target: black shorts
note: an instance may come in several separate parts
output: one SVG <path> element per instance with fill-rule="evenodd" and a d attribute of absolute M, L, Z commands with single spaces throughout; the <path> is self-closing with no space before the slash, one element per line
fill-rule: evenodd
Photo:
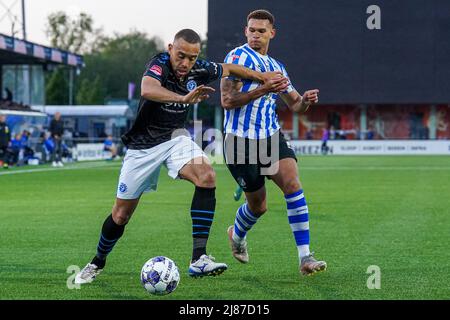
<path fill-rule="evenodd" d="M 239 137 L 231 134 L 226 134 L 225 138 L 224 149 L 225 160 L 228 168 L 237 183 L 242 187 L 245 192 L 255 192 L 264 186 L 266 177 L 270 178 L 271 173 L 267 170 L 273 164 L 285 158 L 291 158 L 297 161 L 294 151 L 289 146 L 282 133 L 279 131 L 267 139 L 251 139 Z"/>

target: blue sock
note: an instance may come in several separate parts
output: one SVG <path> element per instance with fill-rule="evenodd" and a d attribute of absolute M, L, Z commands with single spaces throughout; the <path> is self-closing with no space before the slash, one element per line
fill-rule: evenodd
<path fill-rule="evenodd" d="M 99 242 L 97 248 L 97 252 L 96 256 L 101 259 L 105 260 L 107 256 L 112 250 L 114 246 L 119 239 L 118 238 L 114 239 L 109 239 L 105 238 L 102 233 L 100 237 Z"/>
<path fill-rule="evenodd" d="M 257 221 L 258 219 L 250 210 L 247 203 L 245 203 L 237 210 L 234 227 L 233 240 L 237 242 L 242 242 L 245 238 L 247 233 Z"/>
<path fill-rule="evenodd" d="M 113 220 L 110 214 L 106 219 L 102 227 L 101 235 L 97 247 L 97 253 L 92 262 L 98 266 L 98 267 L 103 268 L 105 263 L 105 261 L 108 255 L 112 250 L 114 246 L 124 233 L 125 225 L 117 225 Z"/>
<path fill-rule="evenodd" d="M 295 239 L 299 255 L 299 259 L 310 254 L 309 245 L 310 240 L 309 231 L 309 225 L 308 208 L 304 197 L 303 190 L 301 189 L 294 193 L 289 195 L 285 195 L 287 206 L 288 217 L 289 223 Z"/>
<path fill-rule="evenodd" d="M 204 254 L 206 254 L 206 248 L 210 230 L 213 222 L 216 203 L 215 192 L 215 188 L 208 188 L 196 187 L 193 198 L 191 208 L 192 228 L 193 246 L 192 261 L 196 261 Z"/>

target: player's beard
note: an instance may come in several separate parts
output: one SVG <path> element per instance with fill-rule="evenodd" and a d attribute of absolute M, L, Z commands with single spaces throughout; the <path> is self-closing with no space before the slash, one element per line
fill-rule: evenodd
<path fill-rule="evenodd" d="M 259 43 L 251 42 L 250 45 L 251 48 L 256 51 L 261 50 L 262 46 L 261 43 L 257 42 Z"/>
<path fill-rule="evenodd" d="M 263 48 L 264 46 L 262 42 L 260 41 L 249 41 L 249 45 L 251 49 L 252 48 L 255 51 L 260 52 Z"/>

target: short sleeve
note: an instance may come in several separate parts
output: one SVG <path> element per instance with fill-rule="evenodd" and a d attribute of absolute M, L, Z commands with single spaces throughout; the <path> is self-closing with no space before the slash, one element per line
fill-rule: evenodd
<path fill-rule="evenodd" d="M 221 78 L 223 73 L 223 69 L 221 65 L 217 63 L 204 60 L 198 60 L 197 63 L 198 66 L 201 71 L 201 76 L 200 78 L 204 84 L 207 84 Z"/>
<path fill-rule="evenodd" d="M 282 68 L 283 75 L 289 80 L 289 83 L 288 88 L 282 93 L 289 93 L 295 90 L 294 89 L 294 88 L 291 82 L 290 78 L 286 69 L 284 66 L 285 65 L 280 64 L 280 65 Z"/>
<path fill-rule="evenodd" d="M 223 73 L 223 67 L 219 64 L 214 62 L 210 62 L 208 66 L 206 68 L 209 74 L 208 82 L 212 82 L 213 81 L 221 78 Z"/>
<path fill-rule="evenodd" d="M 241 49 L 236 49 L 231 51 L 230 51 L 224 60 L 224 63 L 231 64 L 236 64 L 244 66 L 251 69 L 255 70 L 254 66 L 253 61 L 246 52 Z M 239 79 L 233 76 L 229 76 L 226 78 L 232 80 L 236 80 Z"/>
<path fill-rule="evenodd" d="M 153 58 L 146 66 L 146 69 L 143 75 L 144 76 L 148 76 L 153 78 L 161 82 L 162 83 L 164 82 L 168 75 L 168 71 L 166 65 L 162 61 L 157 58 Z"/>

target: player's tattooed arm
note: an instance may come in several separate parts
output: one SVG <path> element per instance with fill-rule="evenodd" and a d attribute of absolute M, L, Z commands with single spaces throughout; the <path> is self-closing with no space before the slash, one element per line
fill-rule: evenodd
<path fill-rule="evenodd" d="M 197 87 L 188 94 L 183 96 L 164 88 L 158 80 L 148 76 L 144 76 L 142 80 L 141 87 L 141 96 L 145 99 L 163 103 L 172 103 L 193 104 L 198 103 L 208 98 L 209 98 L 209 93 L 216 91 L 213 88 L 202 85 Z"/>
<path fill-rule="evenodd" d="M 264 73 L 258 73 L 263 77 L 262 85 L 248 92 L 239 92 L 243 84 L 241 81 L 232 80 L 224 78 L 221 81 L 221 101 L 223 108 L 228 110 L 243 106 L 260 97 L 265 95 L 270 92 L 281 92 L 287 89 L 289 84 L 289 80 L 283 76 L 282 76 L 280 72 L 268 72 Z"/>
<path fill-rule="evenodd" d="M 243 84 L 241 81 L 226 79 L 222 79 L 220 84 L 221 94 L 221 103 L 223 108 L 228 110 L 243 106 L 247 104 L 251 101 L 257 99 L 267 93 L 259 87 L 249 92 L 239 92 Z"/>
<path fill-rule="evenodd" d="M 318 99 L 319 89 L 314 89 L 312 90 L 306 90 L 302 97 L 296 90 L 294 90 L 288 93 L 283 93 L 279 95 L 289 108 L 291 110 L 294 112 L 302 113 L 306 112 L 311 105 L 318 103 Z"/>

